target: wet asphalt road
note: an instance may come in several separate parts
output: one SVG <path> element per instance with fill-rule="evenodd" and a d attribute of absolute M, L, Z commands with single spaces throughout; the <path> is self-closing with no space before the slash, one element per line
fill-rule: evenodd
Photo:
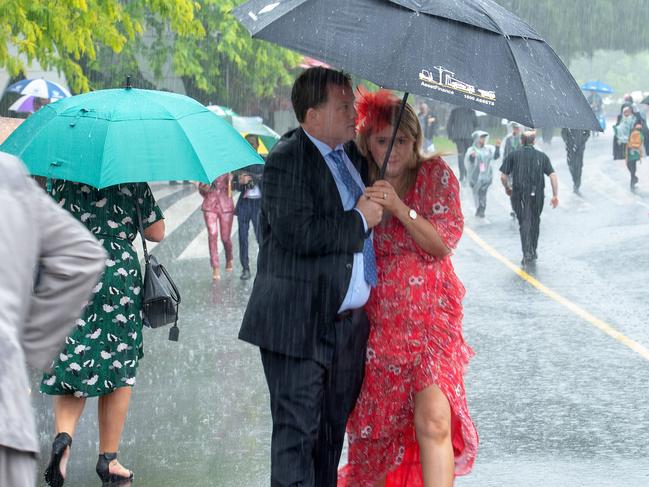
<path fill-rule="evenodd" d="M 453 260 L 466 289 L 464 327 L 466 338 L 477 352 L 466 377 L 469 405 L 482 440 L 473 474 L 456 480 L 459 487 L 541 486 L 640 487 L 649 486 L 649 361 L 521 279 L 466 234 Z M 183 293 L 180 343 L 166 341 L 166 330 L 145 330 L 145 357 L 140 368 L 120 453 L 123 463 L 136 472 L 136 487 L 197 486 L 255 487 L 268 485 L 270 426 L 267 392 L 257 350 L 235 339 L 252 283 L 239 280 L 240 268 L 212 284 L 199 197 L 185 186 L 153 185 L 168 220 L 169 236 L 154 251 L 167 264 Z M 628 191 L 628 177 L 621 162 L 612 162 L 610 134 L 588 141 L 581 198 L 572 194 L 562 141 L 556 136 L 551 146 L 538 145 L 550 155 L 561 182 L 559 209 L 552 210 L 547 203 L 543 214 L 538 264 L 529 272 L 549 288 L 642 345 L 649 347 L 648 277 L 649 231 L 649 160 L 640 166 L 640 187 L 635 196 Z M 489 195 L 485 221 L 475 220 L 469 191 L 462 194 L 467 226 L 505 258 L 517 264 L 521 257 L 517 226 L 509 216 L 509 204 L 497 179 Z M 100 486 L 94 471 L 98 443 L 95 400 L 89 401 L 75 438 L 66 487 Z M 53 435 L 50 398 L 34 393 L 44 464 Z M 235 263 L 238 263 L 235 227 Z M 38 375 L 32 375 L 36 391 Z"/>

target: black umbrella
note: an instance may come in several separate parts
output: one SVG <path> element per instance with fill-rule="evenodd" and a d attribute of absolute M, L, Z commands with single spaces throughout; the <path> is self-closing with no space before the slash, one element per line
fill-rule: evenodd
<path fill-rule="evenodd" d="M 532 127 L 560 127 L 601 130 L 598 121 L 578 85 L 553 49 L 525 22 L 491 0 L 250 0 L 234 10 L 234 14 L 255 38 L 264 39 L 323 61 L 387 88 L 399 90 L 408 93 L 413 93 L 482 111 Z"/>

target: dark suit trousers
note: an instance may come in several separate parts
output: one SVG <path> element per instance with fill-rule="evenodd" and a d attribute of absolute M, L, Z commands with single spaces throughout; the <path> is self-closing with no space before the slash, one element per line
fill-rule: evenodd
<path fill-rule="evenodd" d="M 459 177 L 460 181 L 464 180 L 467 174 L 467 171 L 465 165 L 465 158 L 468 148 L 472 146 L 473 140 L 469 138 L 467 139 L 459 139 L 452 141 L 456 144 L 458 152 L 458 159 Z"/>
<path fill-rule="evenodd" d="M 261 349 L 261 357 L 269 389 L 273 424 L 271 451 L 271 487 L 331 487 L 336 485 L 338 464 L 341 456 L 347 420 L 356 402 L 363 381 L 366 346 L 369 330 L 369 322 L 364 311 L 356 310 L 349 316 L 332 324 L 329 333 L 321 339 L 315 359 L 297 358 Z"/>
<path fill-rule="evenodd" d="M 574 149 L 569 149 L 567 152 L 567 162 L 571 175 L 573 182 L 574 187 L 579 190 L 581 183 L 584 154 L 586 146 Z"/>
<path fill-rule="evenodd" d="M 540 217 L 544 203 L 544 194 L 541 192 L 532 196 L 528 194 L 518 194 L 514 193 L 512 196 L 512 205 L 517 216 L 521 240 L 521 244 L 524 258 L 531 258 L 536 257 L 540 227 Z"/>
<path fill-rule="evenodd" d="M 254 233 L 258 243 L 260 239 L 260 222 L 261 198 L 251 199 L 241 197 L 236 208 L 236 213 L 238 221 L 238 229 L 239 247 L 240 261 L 243 269 L 249 269 L 249 252 L 248 254 L 249 242 L 248 240 L 250 223 L 252 223 Z"/>

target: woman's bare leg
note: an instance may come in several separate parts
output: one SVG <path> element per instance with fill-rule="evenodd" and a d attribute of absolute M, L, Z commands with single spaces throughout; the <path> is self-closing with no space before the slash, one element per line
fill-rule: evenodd
<path fill-rule="evenodd" d="M 100 442 L 99 449 L 100 454 L 108 452 L 118 452 L 122 433 L 128 411 L 132 388 L 130 387 L 121 387 L 110 393 L 99 397 L 98 408 L 99 430 L 99 438 Z M 130 472 L 115 460 L 110 464 L 109 469 L 110 473 L 126 477 L 130 476 Z"/>
<path fill-rule="evenodd" d="M 451 439 L 451 411 L 447 398 L 437 385 L 426 388 L 415 395 L 415 428 L 420 450 L 420 457 L 423 471 L 424 483 L 425 487 L 452 487 L 454 479 L 454 456 Z"/>
<path fill-rule="evenodd" d="M 72 395 L 57 395 L 53 397 L 53 401 L 55 420 L 55 430 L 56 434 L 63 432 L 67 433 L 72 437 L 74 437 L 77 425 L 84 408 L 86 400 L 85 398 L 79 398 Z M 59 469 L 64 478 L 66 477 L 67 465 L 70 454 L 70 450 L 68 447 L 60 460 Z"/>

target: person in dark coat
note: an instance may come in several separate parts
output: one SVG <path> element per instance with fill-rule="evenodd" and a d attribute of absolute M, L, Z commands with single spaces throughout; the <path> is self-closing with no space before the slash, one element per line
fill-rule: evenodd
<path fill-rule="evenodd" d="M 300 127 L 284 135 L 269 154 L 264 171 L 264 185 L 261 203 L 261 240 L 256 277 L 238 338 L 259 347 L 269 392 L 273 427 L 271 447 L 271 486 L 327 487 L 336 485 L 338 463 L 341 455 L 347 419 L 354 406 L 362 384 L 369 323 L 363 308 L 376 281 L 376 263 L 370 232 L 383 218 L 382 206 L 362 196 L 368 172 L 367 163 L 354 144 L 356 112 L 350 78 L 342 73 L 322 67 L 314 67 L 303 72 L 294 83 L 291 99 Z"/>
<path fill-rule="evenodd" d="M 467 149 L 472 146 L 473 142 L 472 134 L 478 128 L 478 121 L 477 116 L 474 111 L 466 107 L 456 107 L 451 112 L 447 124 L 447 136 L 457 145 L 458 154 L 459 181 L 461 182 L 465 181 L 467 173 L 465 162 L 465 157 Z"/>
<path fill-rule="evenodd" d="M 518 219 L 523 255 L 522 265 L 526 266 L 537 260 L 537 250 L 540 226 L 540 217 L 544 203 L 544 189 L 545 185 L 544 176 L 549 176 L 551 183 L 553 195 L 551 201 L 552 208 L 556 208 L 559 204 L 558 195 L 558 179 L 547 155 L 534 148 L 535 132 L 527 131 L 521 137 L 522 148 L 510 154 L 504 161 L 500 169 L 501 173 L 501 181 L 507 194 L 511 199 Z M 510 175 L 513 183 L 510 185 Z"/>
<path fill-rule="evenodd" d="M 234 176 L 235 188 L 239 190 L 241 194 L 236 206 L 235 211 L 238 221 L 239 255 L 242 268 L 242 273 L 240 277 L 243 281 L 251 278 L 249 262 L 249 230 L 251 223 L 258 245 L 260 241 L 260 217 L 261 207 L 262 185 L 264 165 L 260 164 L 255 164 L 244 168 L 236 172 Z M 247 134 L 246 139 L 257 152 L 259 145 L 258 136 L 253 134 Z"/>
<path fill-rule="evenodd" d="M 577 194 L 579 194 L 581 183 L 583 165 L 583 161 L 586 143 L 590 136 L 590 131 L 586 130 L 565 128 L 560 132 L 566 146 L 567 158 L 567 162 L 573 182 L 573 191 Z"/>

